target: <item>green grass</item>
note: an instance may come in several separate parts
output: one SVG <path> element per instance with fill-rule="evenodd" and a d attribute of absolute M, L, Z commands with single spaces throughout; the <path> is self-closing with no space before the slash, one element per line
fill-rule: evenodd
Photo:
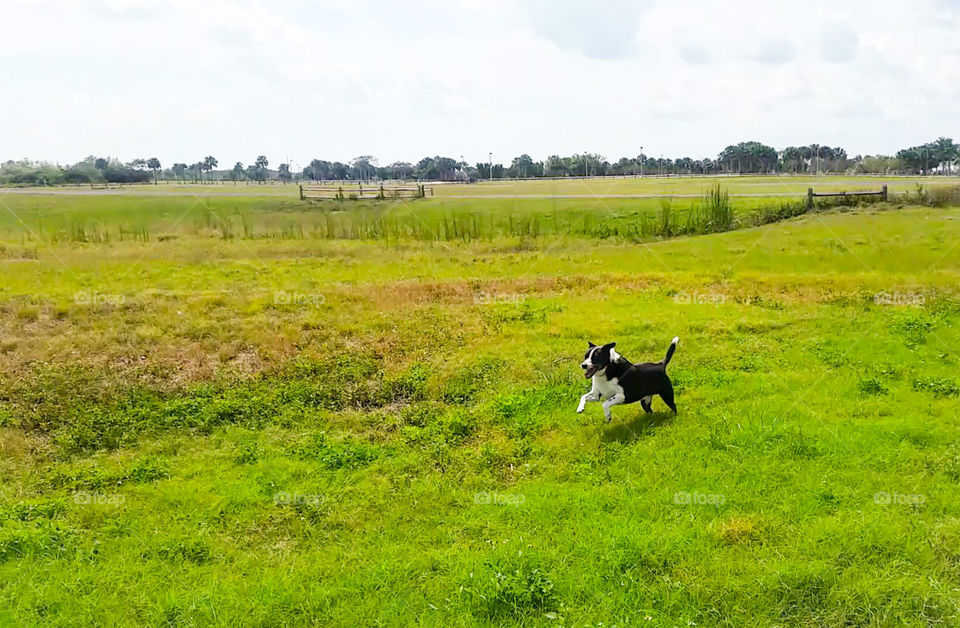
<path fill-rule="evenodd" d="M 535 194 L 462 198 L 444 195 L 415 201 L 351 202 L 324 201 L 304 203 L 293 197 L 280 197 L 274 189 L 289 190 L 294 186 L 203 186 L 195 190 L 171 186 L 177 193 L 149 194 L 156 186 L 136 187 L 129 193 L 102 195 L 64 194 L 60 191 L 24 194 L 0 193 L 0 240 L 35 248 L 38 244 L 142 242 L 201 236 L 217 236 L 223 239 L 343 239 L 397 241 L 469 242 L 510 237 L 532 238 L 569 236 L 582 238 L 642 241 L 660 237 L 713 232 L 777 221 L 806 211 L 802 193 L 793 177 L 790 192 L 765 195 L 731 196 L 729 187 L 740 188 L 749 183 L 740 180 L 684 179 L 684 193 L 674 198 L 670 181 L 616 179 L 608 185 L 657 185 L 658 196 L 572 198 L 539 196 Z M 929 204 L 942 185 L 899 198 L 897 202 L 922 201 Z M 512 183 L 510 189 L 535 189 L 545 182 Z M 587 181 L 557 182 L 557 185 L 586 185 Z"/>
<path fill-rule="evenodd" d="M 721 182 L 732 194 L 758 196 L 781 195 L 801 197 L 810 186 L 819 191 L 879 190 L 885 182 L 892 192 L 915 192 L 917 183 L 929 188 L 957 185 L 958 177 L 891 176 L 867 175 L 852 176 L 842 175 L 794 175 L 746 176 L 706 176 L 597 178 L 581 179 L 577 178 L 512 181 L 497 181 L 468 184 L 442 184 L 433 186 L 434 197 L 500 197 L 504 198 L 550 196 L 659 196 L 698 197 L 716 182 Z M 251 183 L 185 184 L 166 182 L 159 185 L 131 185 L 107 191 L 76 187 L 33 189 L 27 192 L 78 194 L 127 198 L 176 195 L 207 196 L 239 196 L 294 199 L 298 197 L 298 185 L 273 183 L 266 185 Z M 352 186 L 356 183 L 322 182 L 330 186 Z"/>
<path fill-rule="evenodd" d="M 170 230 L 185 198 L 4 196 L 16 215 L 37 228 L 27 235 L 7 211 L 0 261 L 0 623 L 58 625 L 526 624 L 531 625 L 952 625 L 960 622 L 960 455 L 958 349 L 960 345 L 960 209 L 877 206 L 807 214 L 785 222 L 663 241 L 562 230 L 519 236 L 496 231 L 470 241 L 265 236 L 270 221 L 313 215 L 297 203 L 250 197 L 208 199 L 216 210 L 246 212 L 254 235 L 229 237 L 192 214 Z M 573 412 L 587 385 L 577 366 L 587 341 L 618 341 L 618 351 L 635 360 L 660 359 L 674 334 L 682 340 L 671 365 L 680 415 L 619 406 L 607 425 L 597 404 Z M 602 212 L 579 200 L 435 199 L 407 209 L 428 224 L 443 210 L 519 216 L 533 212 Z M 108 238 L 52 237 L 69 220 L 96 222 Z M 660 220 L 657 199 L 624 199 L 623 211 L 646 211 Z M 123 221 L 148 223 L 145 239 L 115 237 Z M 716 196 L 711 215 L 722 221 L 727 207 Z M 732 197 L 734 224 L 745 211 Z"/>
<path fill-rule="evenodd" d="M 266 197 L 188 196 L 127 198 L 122 196 L 100 197 L 76 197 L 26 195 L 3 198 L 7 211 L 0 215 L 0 230 L 8 240 L 28 245 L 39 243 L 101 243 L 135 241 L 147 242 L 163 238 L 212 235 L 225 239 L 330 239 L 453 241 L 489 240 L 505 236 L 531 237 L 568 235 L 589 238 L 625 238 L 639 240 L 658 236 L 726 229 L 732 225 L 732 213 L 723 224 L 716 223 L 706 202 L 696 198 L 669 203 L 673 219 L 669 229 L 662 227 L 660 216 L 662 201 L 655 199 L 598 199 L 589 203 L 573 199 L 429 199 L 413 202 L 314 202 L 306 204 L 296 200 L 279 200 Z M 799 201 L 744 199 L 736 204 L 745 222 L 753 222 L 757 208 L 803 207 Z"/>
<path fill-rule="evenodd" d="M 808 187 L 814 187 L 816 191 L 878 190 L 887 183 L 891 192 L 914 192 L 918 183 L 926 187 L 957 185 L 958 177 L 892 177 L 870 176 L 810 176 L 776 175 L 772 176 L 669 177 L 655 178 L 589 179 L 485 182 L 467 186 L 461 185 L 437 186 L 434 194 L 445 196 L 507 196 L 572 195 L 580 196 L 609 195 L 681 196 L 698 197 L 715 182 L 719 182 L 733 194 L 763 197 L 771 195 L 804 196 Z"/>

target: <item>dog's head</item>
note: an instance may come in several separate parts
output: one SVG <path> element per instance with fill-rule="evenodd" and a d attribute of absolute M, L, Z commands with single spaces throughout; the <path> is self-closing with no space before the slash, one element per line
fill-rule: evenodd
<path fill-rule="evenodd" d="M 590 379 L 595 373 L 605 370 L 615 358 L 615 353 L 613 349 L 617 343 L 609 343 L 602 346 L 595 345 L 591 342 L 588 342 L 589 347 L 585 354 L 584 359 L 581 365 L 585 373 L 585 378 Z"/>

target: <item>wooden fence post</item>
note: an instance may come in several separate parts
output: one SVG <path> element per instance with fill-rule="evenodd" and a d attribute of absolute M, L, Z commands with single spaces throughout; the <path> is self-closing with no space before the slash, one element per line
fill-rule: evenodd
<path fill-rule="evenodd" d="M 301 183 L 299 186 L 299 191 L 300 199 L 301 201 L 305 200 L 303 189 L 303 185 Z"/>
<path fill-rule="evenodd" d="M 807 210 L 813 210 L 813 201 L 814 195 L 812 186 L 807 190 Z"/>
<path fill-rule="evenodd" d="M 888 200 L 888 187 L 885 183 L 882 187 L 882 196 L 881 194 L 882 201 L 887 202 Z"/>

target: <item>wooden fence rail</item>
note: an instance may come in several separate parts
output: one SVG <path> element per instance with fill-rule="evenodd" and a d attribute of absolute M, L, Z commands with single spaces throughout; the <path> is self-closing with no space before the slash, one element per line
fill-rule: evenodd
<path fill-rule="evenodd" d="M 819 197 L 845 197 L 868 196 L 880 196 L 882 201 L 888 201 L 888 187 L 885 183 L 880 191 L 841 192 L 836 192 L 814 193 L 813 188 L 808 188 L 807 195 L 807 210 L 812 209 L 814 204 L 814 198 Z"/>
<path fill-rule="evenodd" d="M 367 185 L 357 184 L 353 186 L 320 186 L 300 185 L 300 200 L 320 199 L 345 200 L 376 200 L 410 198 L 422 198 L 428 195 L 433 197 L 433 188 L 423 184 L 409 185 Z"/>

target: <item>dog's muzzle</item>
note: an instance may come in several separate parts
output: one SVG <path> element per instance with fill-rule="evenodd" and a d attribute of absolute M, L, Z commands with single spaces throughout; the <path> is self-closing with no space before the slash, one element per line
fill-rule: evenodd
<path fill-rule="evenodd" d="M 580 366 L 585 369 L 585 378 L 589 379 L 599 370 L 597 366 L 584 364 Z"/>

